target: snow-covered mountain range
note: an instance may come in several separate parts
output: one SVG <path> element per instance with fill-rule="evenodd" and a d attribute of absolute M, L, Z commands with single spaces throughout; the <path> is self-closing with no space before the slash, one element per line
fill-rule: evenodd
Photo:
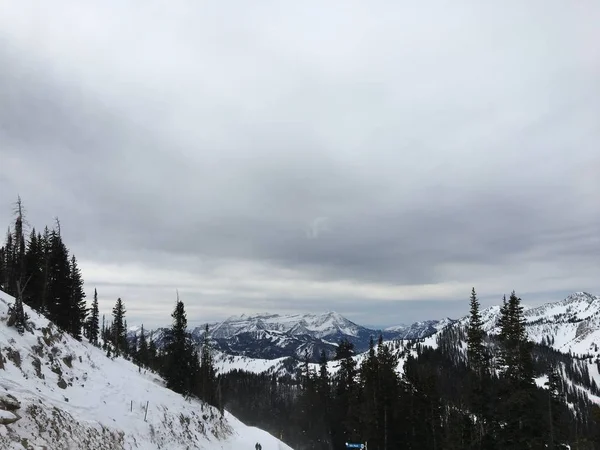
<path fill-rule="evenodd" d="M 158 449 L 181 450 L 190 448 L 232 450 L 242 448 L 252 448 L 255 442 L 260 442 L 264 450 L 292 450 L 288 446 L 262 430 L 246 426 L 226 411 L 222 417 L 218 410 L 200 401 L 185 398 L 164 387 L 164 381 L 155 374 L 140 370 L 137 366 L 121 358 L 108 359 L 102 350 L 58 331 L 53 324 L 25 306 L 25 310 L 30 318 L 26 332 L 21 336 L 14 327 L 7 327 L 8 305 L 14 302 L 13 298 L 0 291 L 0 448 L 8 450 L 17 449 L 40 450 L 92 449 L 99 450 L 141 449 L 148 450 Z"/>
<path fill-rule="evenodd" d="M 571 353 L 575 358 L 584 358 L 588 360 L 590 373 L 600 382 L 600 376 L 595 360 L 600 357 L 600 297 L 582 292 L 577 292 L 562 300 L 536 307 L 523 306 L 527 332 L 530 339 L 536 343 L 545 344 L 565 354 Z M 231 354 L 221 351 L 215 351 L 217 369 L 222 373 L 237 369 L 258 373 L 265 372 L 271 374 L 292 374 L 299 368 L 299 364 L 291 358 L 282 357 L 274 359 L 252 357 L 248 355 Z M 410 345 L 410 340 L 416 338 L 424 339 L 423 344 L 435 347 L 437 336 L 446 327 L 463 327 L 468 324 L 469 318 L 467 315 L 458 320 L 450 320 L 421 322 L 411 327 L 392 327 L 384 330 L 387 345 L 392 345 L 400 352 Z M 481 310 L 484 330 L 491 334 L 499 333 L 498 322 L 500 315 L 500 305 Z M 328 366 L 331 372 L 337 371 L 337 362 L 331 361 Z M 361 362 L 365 354 L 358 349 L 356 359 Z M 403 361 L 401 358 L 398 370 L 402 370 Z"/>
<path fill-rule="evenodd" d="M 600 340 L 600 297 L 584 292 L 577 292 L 560 301 L 531 308 L 524 305 L 524 314 L 526 321 L 526 328 L 530 340 L 548 345 L 564 353 L 571 353 L 577 356 L 600 356 L 599 348 Z M 485 330 L 490 333 L 498 333 L 498 319 L 500 315 L 500 306 L 494 306 L 481 311 Z M 461 323 L 468 323 L 468 317 L 461 319 Z"/>
<path fill-rule="evenodd" d="M 323 314 L 301 314 L 283 315 L 266 313 L 250 315 L 233 316 L 221 322 L 208 324 L 209 338 L 216 349 L 227 354 L 268 360 L 287 357 L 304 358 L 307 353 L 312 361 L 316 361 L 323 349 L 331 358 L 340 340 L 344 338 L 352 342 L 359 353 L 368 349 L 370 337 L 377 339 L 380 334 L 387 340 L 396 339 L 411 339 L 428 337 L 454 321 L 450 319 L 419 322 L 409 325 L 401 325 L 381 330 L 373 329 L 358 325 L 336 312 L 328 312 Z M 191 331 L 192 337 L 199 343 L 204 338 L 205 326 L 199 326 Z M 161 345 L 164 335 L 165 329 L 157 329 L 154 334 L 157 344 Z M 130 335 L 130 339 L 140 331 L 136 328 Z"/>

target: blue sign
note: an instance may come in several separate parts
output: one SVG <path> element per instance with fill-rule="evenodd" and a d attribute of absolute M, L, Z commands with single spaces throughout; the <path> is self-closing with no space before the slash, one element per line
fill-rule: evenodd
<path fill-rule="evenodd" d="M 347 448 L 355 448 L 364 449 L 364 444 L 358 443 L 347 443 L 345 444 Z"/>

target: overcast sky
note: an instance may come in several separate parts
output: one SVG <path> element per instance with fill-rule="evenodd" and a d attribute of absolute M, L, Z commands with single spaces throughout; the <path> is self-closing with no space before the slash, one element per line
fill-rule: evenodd
<path fill-rule="evenodd" d="M 178 288 L 191 325 L 242 313 L 338 311 L 357 323 L 380 326 L 467 314 L 470 289 L 475 285 L 485 306 L 497 303 L 513 289 L 530 305 L 559 300 L 575 290 L 600 294 L 600 5 L 599 1 L 434 1 L 228 2 L 112 0 L 70 1 L 0 0 L 0 224 L 10 225 L 16 195 L 23 197 L 29 223 L 40 228 L 59 217 L 65 242 L 79 259 L 89 297 L 96 286 L 106 314 L 120 295 L 126 303 L 128 323 L 168 324 Z"/>

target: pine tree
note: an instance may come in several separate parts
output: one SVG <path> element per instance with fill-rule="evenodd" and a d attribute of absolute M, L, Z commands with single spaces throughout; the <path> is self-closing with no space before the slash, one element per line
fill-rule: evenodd
<path fill-rule="evenodd" d="M 9 226 L 7 231 L 4 249 L 4 256 L 3 273 L 4 279 L 2 280 L 3 290 L 10 295 L 15 296 L 16 292 L 15 276 L 14 275 L 16 271 L 14 265 L 15 265 L 14 256 L 13 235 Z"/>
<path fill-rule="evenodd" d="M 548 433 L 547 446 L 550 450 L 557 448 L 559 443 L 565 438 L 564 425 L 569 420 L 561 414 L 562 409 L 563 383 L 562 379 L 556 366 L 550 364 L 548 368 L 548 380 L 545 384 L 548 389 Z"/>
<path fill-rule="evenodd" d="M 72 312 L 70 302 L 72 293 L 71 274 L 71 269 L 68 257 L 68 252 L 61 238 L 59 233 L 54 230 L 50 233 L 50 245 L 48 268 L 48 283 L 47 312 L 48 318 L 56 324 L 61 329 L 65 331 L 71 331 L 71 320 Z"/>
<path fill-rule="evenodd" d="M 357 381 L 357 372 L 356 361 L 352 358 L 354 355 L 354 345 L 346 339 L 342 339 L 337 348 L 335 359 L 340 361 L 337 377 L 335 381 L 334 396 L 334 408 L 332 421 L 334 426 L 333 433 L 333 442 L 335 447 L 343 447 L 345 441 L 360 439 L 360 415 L 359 392 Z"/>
<path fill-rule="evenodd" d="M 471 392 L 473 413 L 477 416 L 478 431 L 476 441 L 477 448 L 482 448 L 484 437 L 486 433 L 486 424 L 490 418 L 486 417 L 490 400 L 484 387 L 485 381 L 488 375 L 488 369 L 487 364 L 488 360 L 484 343 L 484 336 L 483 325 L 480 312 L 480 305 L 474 288 L 472 288 L 470 300 L 470 318 L 467 333 L 467 353 L 469 366 L 472 371 L 473 377 L 471 384 Z"/>
<path fill-rule="evenodd" d="M 467 352 L 469 365 L 474 372 L 479 376 L 483 376 L 482 371 L 484 367 L 485 357 L 485 353 L 483 325 L 479 309 L 480 307 L 474 287 L 472 290 L 470 301 L 470 318 L 467 333 Z"/>
<path fill-rule="evenodd" d="M 101 333 L 100 335 L 103 342 L 102 345 L 102 349 L 105 350 L 107 345 L 107 337 L 105 323 L 105 314 L 103 314 L 102 321 L 102 326 Z"/>
<path fill-rule="evenodd" d="M 359 376 L 361 396 L 361 431 L 364 438 L 370 442 L 373 448 L 379 447 L 379 438 L 382 436 L 379 418 L 379 402 L 380 398 L 379 393 L 379 367 L 378 360 L 376 355 L 373 337 L 371 336 L 369 342 L 368 356 L 363 361 L 360 367 Z"/>
<path fill-rule="evenodd" d="M 126 331 L 124 323 L 126 310 L 123 302 L 121 298 L 118 298 L 112 312 L 113 320 L 111 338 L 115 349 L 113 354 L 118 357 L 122 354 L 125 354 L 127 350 L 126 335 Z"/>
<path fill-rule="evenodd" d="M 216 371 L 209 339 L 210 338 L 208 325 L 206 323 L 201 348 L 199 374 L 200 372 L 200 398 L 212 405 L 217 405 L 217 400 L 215 396 L 216 392 Z"/>
<path fill-rule="evenodd" d="M 137 356 L 138 363 L 143 367 L 148 367 L 149 363 L 148 352 L 148 346 L 146 338 L 144 329 L 144 325 L 142 324 L 140 333 L 139 344 L 139 348 Z"/>
<path fill-rule="evenodd" d="M 77 264 L 76 257 L 73 255 L 71 259 L 70 268 L 70 283 L 71 285 L 69 303 L 69 332 L 74 338 L 80 341 L 82 338 L 81 333 L 88 311 L 87 311 L 85 299 L 86 295 L 83 289 L 83 281 L 81 276 L 81 272 Z"/>
<path fill-rule="evenodd" d="M 36 310 L 40 309 L 43 292 L 44 276 L 43 272 L 44 258 L 44 253 L 41 241 L 34 228 L 31 232 L 25 256 L 25 273 L 28 280 L 28 288 L 23 301 L 29 306 Z"/>
<path fill-rule="evenodd" d="M 89 322 L 89 329 L 88 336 L 89 342 L 98 347 L 99 329 L 99 310 L 97 290 L 94 288 L 94 295 Z M 104 316 L 103 318 L 103 327 L 104 325 Z"/>
<path fill-rule="evenodd" d="M 165 347 L 165 355 L 166 361 L 163 369 L 168 388 L 176 392 L 187 395 L 193 392 L 194 359 L 194 354 L 193 349 L 189 342 L 187 330 L 187 319 L 184 305 L 178 294 L 176 304 L 172 314 L 173 322 L 172 326 L 167 336 L 167 343 Z"/>
<path fill-rule="evenodd" d="M 38 310 L 42 313 L 48 315 L 49 311 L 48 303 L 49 303 L 50 290 L 52 278 L 51 273 L 51 265 L 52 261 L 51 257 L 52 253 L 52 249 L 51 234 L 47 226 L 45 226 L 43 235 L 38 235 L 38 239 L 43 255 L 42 271 L 41 282 L 42 286 L 41 297 L 39 300 L 39 306 Z"/>
<path fill-rule="evenodd" d="M 383 337 L 380 335 L 378 342 L 377 354 L 378 374 L 377 405 L 378 427 L 380 439 L 383 442 L 381 448 L 386 449 L 393 448 L 392 442 L 394 433 L 397 426 L 395 419 L 397 415 L 396 406 L 399 393 L 399 378 L 397 374 L 398 357 L 393 354 L 389 346 L 383 343 Z"/>
<path fill-rule="evenodd" d="M 513 291 L 508 301 L 505 300 L 501 309 L 501 327 L 499 339 L 501 344 L 500 367 L 502 378 L 505 382 L 505 386 L 501 396 L 502 400 L 502 406 L 505 412 L 504 423 L 500 443 L 507 446 L 541 445 L 542 438 L 539 423 L 544 421 L 537 415 L 538 411 L 536 407 L 532 352 L 532 344 L 528 341 L 525 326 L 525 322 L 521 300 Z"/>
<path fill-rule="evenodd" d="M 331 437 L 331 420 L 332 404 L 331 382 L 327 367 L 327 356 L 324 349 L 320 352 L 319 365 L 319 374 L 316 383 L 316 392 L 318 400 L 318 405 L 316 410 L 318 417 L 318 421 L 321 425 L 321 437 L 322 447 L 329 448 L 332 446 Z"/>
<path fill-rule="evenodd" d="M 24 233 L 24 210 L 20 196 L 18 196 L 14 211 L 16 217 L 15 222 L 14 233 L 12 241 L 13 244 L 12 249 L 13 253 L 11 257 L 12 274 L 12 278 L 10 282 L 14 293 L 17 294 L 16 284 L 18 280 L 22 286 L 26 283 L 25 272 L 25 253 L 26 249 Z"/>
<path fill-rule="evenodd" d="M 153 332 L 151 331 L 149 339 L 148 350 L 148 366 L 153 370 L 161 372 L 162 368 L 159 365 L 157 352 L 158 352 Z"/>
<path fill-rule="evenodd" d="M 7 263 L 6 250 L 4 246 L 0 246 L 0 290 L 2 290 L 6 291 L 5 282 L 7 275 L 7 269 L 6 265 Z"/>
<path fill-rule="evenodd" d="M 27 321 L 29 317 L 24 311 L 23 304 L 23 292 L 26 287 L 26 285 L 22 287 L 19 279 L 16 282 L 17 295 L 15 298 L 15 303 L 9 307 L 9 315 L 7 323 L 8 326 L 14 326 L 21 335 L 24 333 Z"/>

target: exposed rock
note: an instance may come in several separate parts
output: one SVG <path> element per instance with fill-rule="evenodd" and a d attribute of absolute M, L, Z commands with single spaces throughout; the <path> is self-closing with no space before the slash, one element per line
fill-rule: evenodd
<path fill-rule="evenodd" d="M 0 410 L 14 411 L 20 408 L 21 406 L 19 400 L 10 394 L 0 394 Z"/>
<path fill-rule="evenodd" d="M 0 424 L 3 425 L 8 425 L 13 423 L 19 420 L 21 418 L 20 417 L 12 412 L 8 411 L 0 410 Z"/>

